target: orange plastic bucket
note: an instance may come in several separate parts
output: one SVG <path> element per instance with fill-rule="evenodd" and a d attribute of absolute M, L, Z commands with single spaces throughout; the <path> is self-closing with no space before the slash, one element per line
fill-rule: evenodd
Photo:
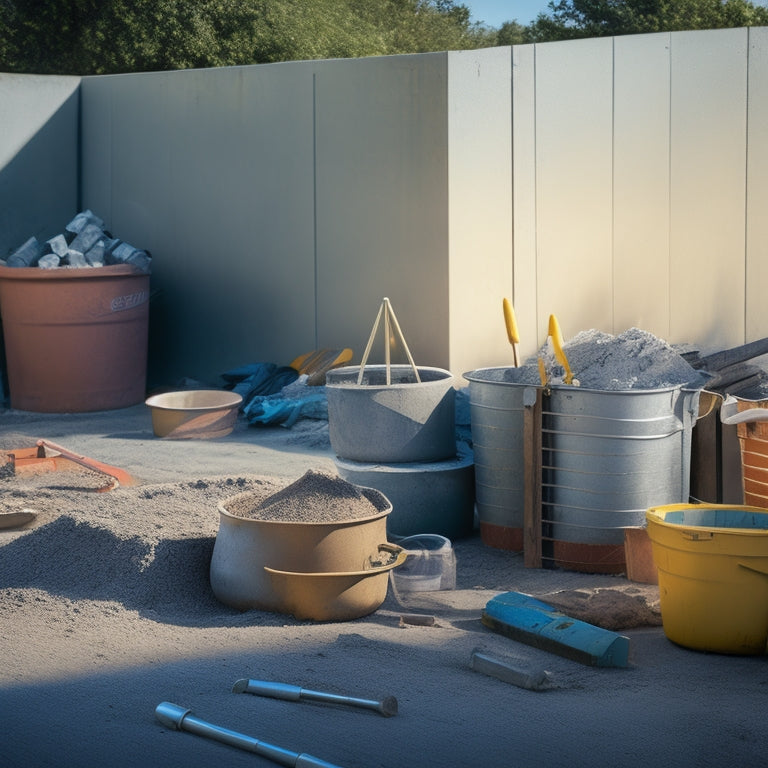
<path fill-rule="evenodd" d="M 735 424 L 740 445 L 743 489 L 743 499 L 745 504 L 764 508 L 768 507 L 768 399 L 753 400 L 730 395 L 721 407 L 721 418 L 725 424 Z"/>
<path fill-rule="evenodd" d="M 54 269 L 0 267 L 0 303 L 11 408 L 36 412 L 83 412 L 116 409 L 140 403 L 145 399 L 149 316 L 149 275 L 127 265 L 112 265 L 98 268 Z"/>

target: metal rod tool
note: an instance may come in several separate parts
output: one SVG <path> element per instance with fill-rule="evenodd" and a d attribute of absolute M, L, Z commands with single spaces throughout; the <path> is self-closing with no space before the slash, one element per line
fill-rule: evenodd
<path fill-rule="evenodd" d="M 255 695 L 292 701 L 306 700 L 347 705 L 374 710 L 386 717 L 396 715 L 398 710 L 397 699 L 391 695 L 381 700 L 371 700 L 305 689 L 298 686 L 284 683 L 254 680 L 250 679 L 240 679 L 234 685 L 232 691 L 236 693 L 250 693 Z"/>
<path fill-rule="evenodd" d="M 210 723 L 195 717 L 190 710 L 168 702 L 163 702 L 156 707 L 155 713 L 158 719 L 164 726 L 177 730 L 185 730 L 256 754 L 271 760 L 281 765 L 293 768 L 340 768 L 338 766 L 304 753 L 298 753 L 260 741 L 254 738 Z"/>

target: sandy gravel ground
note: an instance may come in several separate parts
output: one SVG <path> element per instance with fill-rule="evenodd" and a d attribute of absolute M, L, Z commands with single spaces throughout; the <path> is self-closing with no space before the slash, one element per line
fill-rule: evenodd
<path fill-rule="evenodd" d="M 381 608 L 367 617 L 347 622 L 313 623 L 276 613 L 231 610 L 217 601 L 209 586 L 208 567 L 218 528 L 218 502 L 245 489 L 285 486 L 308 470 L 335 471 L 324 421 L 301 420 L 292 428 L 253 428 L 239 422 L 232 435 L 212 441 L 164 441 L 153 437 L 149 412 L 144 406 L 94 414 L 50 415 L 0 410 L 0 449 L 30 447 L 41 437 L 128 471 L 138 484 L 97 493 L 102 478 L 80 471 L 0 478 L 0 513 L 34 510 L 37 519 L 25 527 L 0 531 L 0 766 L 274 766 L 267 758 L 160 725 L 154 709 L 163 700 L 191 709 L 197 717 L 297 753 L 305 753 L 346 768 L 421 766 L 689 766 L 764 765 L 768 751 L 768 669 L 766 657 L 736 657 L 700 653 L 676 646 L 665 638 L 658 609 L 658 587 L 631 583 L 626 578 L 524 568 L 521 556 L 484 547 L 477 536 L 454 542 L 457 559 L 457 588 L 449 592 L 389 594 Z M 630 665 L 624 669 L 594 668 L 517 642 L 486 629 L 479 619 L 487 600 L 510 589 L 541 597 L 581 620 L 607 623 L 630 639 Z M 234 682 L 243 678 L 279 681 L 310 689 L 363 698 L 397 697 L 397 716 L 307 701 L 289 702 L 231 692 Z M 469 659 L 476 648 L 523 671 L 548 671 L 551 684 L 546 691 L 531 691 L 472 670 Z M 401 616 L 412 613 L 435 617 L 433 626 L 403 625 Z"/>

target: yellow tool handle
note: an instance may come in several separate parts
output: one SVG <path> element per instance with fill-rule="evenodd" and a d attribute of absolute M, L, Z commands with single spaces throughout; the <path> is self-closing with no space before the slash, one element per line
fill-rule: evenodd
<path fill-rule="evenodd" d="M 520 339 L 514 310 L 510 301 L 506 297 L 503 300 L 503 309 L 507 333 L 509 341 L 512 344 L 519 343 Z"/>
<path fill-rule="evenodd" d="M 503 300 L 503 309 L 506 328 L 509 341 L 513 349 L 513 362 L 515 367 L 520 366 L 519 341 L 519 334 L 515 315 L 513 307 L 510 301 L 506 297 Z"/>
<path fill-rule="evenodd" d="M 547 384 L 547 376 L 546 367 L 543 359 L 540 355 L 538 358 L 538 368 L 540 377 L 541 385 L 545 387 Z"/>
<path fill-rule="evenodd" d="M 573 380 L 573 375 L 566 355 L 563 348 L 564 344 L 563 338 L 557 318 L 552 314 L 549 319 L 549 324 L 548 333 L 552 340 L 555 356 L 557 360 L 563 367 L 566 373 L 564 380 L 565 384 L 572 384 Z"/>

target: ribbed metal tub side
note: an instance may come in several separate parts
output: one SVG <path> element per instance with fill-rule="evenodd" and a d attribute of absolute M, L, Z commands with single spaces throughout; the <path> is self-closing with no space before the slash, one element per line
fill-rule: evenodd
<path fill-rule="evenodd" d="M 556 564 L 570 569 L 597 572 L 622 572 L 626 566 L 624 552 L 624 528 L 643 525 L 648 507 L 689 501 L 691 438 L 698 407 L 699 390 L 675 387 L 652 390 L 592 390 L 557 385 L 545 392 L 542 410 L 542 516 L 545 539 L 553 540 L 553 554 Z"/>
<path fill-rule="evenodd" d="M 522 552 L 525 484 L 524 410 L 529 398 L 535 399 L 535 387 L 514 380 L 520 377 L 520 369 L 500 367 L 479 369 L 463 374 L 469 382 L 470 413 L 475 475 L 475 498 L 480 525 L 481 539 L 487 546 Z"/>

